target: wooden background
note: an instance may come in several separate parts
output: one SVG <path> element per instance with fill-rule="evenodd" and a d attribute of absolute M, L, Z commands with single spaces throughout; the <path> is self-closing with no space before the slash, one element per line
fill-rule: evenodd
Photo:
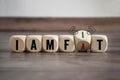
<path fill-rule="evenodd" d="M 109 32 L 111 31 L 115 32 L 120 31 L 120 18 L 0 18 L 0 30 L 8 31 L 13 30 L 25 30 L 23 31 L 27 30 L 30 31 L 28 30 L 47 31 L 66 31 L 70 29 L 72 27 L 70 26 L 75 26 L 77 31 L 78 30 L 84 29 L 87 30 L 87 28 L 90 24 L 91 25 L 95 27 L 97 31 L 105 31 Z"/>
<path fill-rule="evenodd" d="M 0 18 L 0 80 L 120 80 L 120 18 Z M 61 52 L 53 53 L 46 53 L 42 52 L 38 53 L 31 53 L 27 52 L 23 53 L 16 53 L 10 52 L 9 47 L 9 39 L 11 35 L 18 34 L 26 34 L 24 35 L 33 34 L 74 34 L 69 32 L 71 27 L 72 26 L 76 26 L 74 30 L 79 30 L 83 29 L 87 30 L 89 25 L 93 25 L 96 30 L 97 31 L 93 34 L 100 34 L 107 35 L 109 43 L 107 52 L 103 53 L 78 52 L 76 51 L 72 53 L 65 53 Z"/>

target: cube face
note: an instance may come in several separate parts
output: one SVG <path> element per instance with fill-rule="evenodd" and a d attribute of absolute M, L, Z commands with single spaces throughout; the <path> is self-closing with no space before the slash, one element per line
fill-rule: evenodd
<path fill-rule="evenodd" d="M 82 51 L 86 51 L 90 48 L 91 42 L 91 36 L 89 32 L 82 30 L 78 31 L 75 35 L 75 45 L 77 50 Z"/>
<path fill-rule="evenodd" d="M 60 35 L 59 38 L 59 47 L 60 51 L 67 52 L 73 52 L 75 49 L 74 39 L 73 35 Z"/>
<path fill-rule="evenodd" d="M 28 35 L 26 41 L 26 45 L 27 51 L 32 52 L 40 52 L 42 48 L 42 35 Z"/>
<path fill-rule="evenodd" d="M 79 30 L 81 31 L 77 31 L 75 34 L 75 36 L 79 37 L 81 40 L 85 40 L 86 41 L 91 42 L 91 36 L 90 32 L 83 30 Z"/>
<path fill-rule="evenodd" d="M 76 48 L 76 50 L 81 51 L 87 51 L 90 47 L 90 43 L 89 43 L 86 41 L 79 41 L 79 43 L 77 43 Z"/>
<path fill-rule="evenodd" d="M 108 40 L 106 35 L 92 35 L 92 39 L 91 50 L 93 52 L 105 52 L 107 50 L 108 46 Z"/>
<path fill-rule="evenodd" d="M 26 37 L 25 35 L 14 35 L 12 36 L 11 36 L 9 40 L 9 44 L 11 51 L 16 52 L 24 52 L 25 51 L 25 47 Z"/>
<path fill-rule="evenodd" d="M 46 52 L 57 52 L 58 50 L 59 43 L 58 42 L 58 35 L 43 35 L 43 50 Z"/>

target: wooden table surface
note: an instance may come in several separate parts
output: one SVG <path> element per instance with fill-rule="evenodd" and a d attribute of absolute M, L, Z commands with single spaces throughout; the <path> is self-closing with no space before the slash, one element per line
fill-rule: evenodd
<path fill-rule="evenodd" d="M 29 19 L 25 20 L 18 19 L 0 19 L 0 80 L 120 80 L 120 18 L 114 19 L 108 19 L 66 19 L 62 19 L 58 20 L 54 19 L 32 19 L 29 23 Z M 72 34 L 68 31 L 70 26 L 76 26 L 77 31 L 78 30 L 80 29 L 84 29 L 88 28 L 84 26 L 93 24 L 94 26 L 97 30 L 94 34 L 103 34 L 108 36 L 109 44 L 108 51 L 105 53 L 98 53 L 82 52 L 78 52 L 76 51 L 72 53 L 64 53 L 60 52 L 54 53 L 43 53 L 45 52 L 37 53 L 13 53 L 9 51 L 8 40 L 9 42 L 9 37 L 14 34 L 26 34 L 24 35 L 33 34 Z M 16 20 L 17 23 L 12 22 Z M 20 30 L 25 30 L 23 31 L 18 31 Z M 30 30 L 31 31 L 26 31 L 26 30 Z"/>
<path fill-rule="evenodd" d="M 13 53 L 9 51 L 8 42 L 10 36 L 14 34 L 57 34 L 69 34 L 69 32 L 48 32 L 30 31 L 8 31 L 10 32 L 5 31 L 1 31 L 0 34 L 0 76 L 0 80 L 120 80 L 120 37 L 119 38 L 120 32 L 113 33 L 107 32 L 102 32 L 102 34 L 104 34 L 108 36 L 109 40 L 109 47 L 107 52 L 106 53 L 102 53 L 78 52 L 77 51 L 73 53 L 63 53 L 59 52 L 55 53 L 43 53 L 45 52 L 37 53 Z"/>

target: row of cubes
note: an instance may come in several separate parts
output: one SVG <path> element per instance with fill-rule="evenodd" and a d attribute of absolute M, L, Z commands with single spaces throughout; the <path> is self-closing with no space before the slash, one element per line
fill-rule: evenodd
<path fill-rule="evenodd" d="M 103 52 L 107 51 L 108 45 L 108 40 L 106 35 L 91 35 L 88 31 L 82 30 L 81 30 L 77 32 L 73 35 L 26 35 L 28 36 L 24 35 L 12 35 L 9 40 L 9 42 L 10 50 L 14 52 L 25 52 L 23 51 L 36 52 L 44 51 L 47 52 L 55 52 L 59 51 L 66 52 L 74 52 L 75 50 L 80 51 L 86 51 L 91 50 L 93 52 Z"/>

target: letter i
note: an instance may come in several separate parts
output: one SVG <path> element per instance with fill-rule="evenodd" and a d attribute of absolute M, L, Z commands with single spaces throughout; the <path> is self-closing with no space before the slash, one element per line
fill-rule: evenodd
<path fill-rule="evenodd" d="M 84 38 L 84 32 L 82 32 L 82 38 Z"/>
<path fill-rule="evenodd" d="M 18 50 L 18 40 L 16 40 L 16 50 Z"/>

